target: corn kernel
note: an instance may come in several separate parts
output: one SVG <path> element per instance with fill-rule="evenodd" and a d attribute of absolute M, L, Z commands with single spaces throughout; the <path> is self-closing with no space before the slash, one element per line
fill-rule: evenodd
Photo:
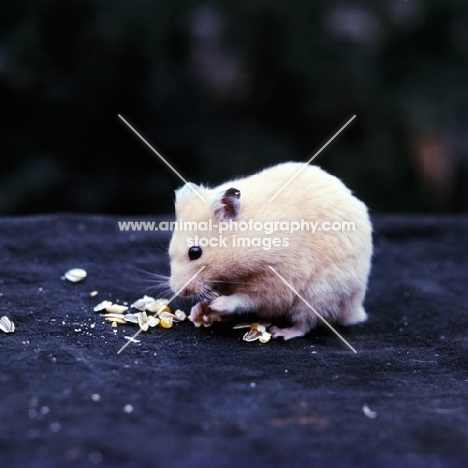
<path fill-rule="evenodd" d="M 173 325 L 173 318 L 171 317 L 164 317 L 163 319 L 162 317 L 160 323 L 161 327 L 162 327 L 167 329 L 172 327 Z"/>

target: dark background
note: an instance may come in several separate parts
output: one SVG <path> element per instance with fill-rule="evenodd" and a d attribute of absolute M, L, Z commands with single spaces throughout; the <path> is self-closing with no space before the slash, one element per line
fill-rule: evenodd
<path fill-rule="evenodd" d="M 120 112 L 189 180 L 213 184 L 286 160 L 306 161 L 355 113 L 357 118 L 315 162 L 339 177 L 375 212 L 459 212 L 468 210 L 467 178 L 468 154 L 468 3 L 463 0 L 362 0 L 218 1 L 40 0 L 3 0 L 0 7 L 0 216 L 63 211 L 120 214 L 149 214 L 172 211 L 172 193 L 181 183 L 117 117 Z"/>

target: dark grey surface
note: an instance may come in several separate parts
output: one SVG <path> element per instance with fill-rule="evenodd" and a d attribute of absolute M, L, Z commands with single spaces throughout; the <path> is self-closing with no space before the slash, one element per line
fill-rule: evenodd
<path fill-rule="evenodd" d="M 141 270 L 167 274 L 168 264 L 164 248 L 168 238 L 151 232 L 122 233 L 117 230 L 117 218 L 59 215 L 0 220 L 0 315 L 8 315 L 17 325 L 12 335 L 0 334 L 1 371 L 0 452 L 3 467 L 122 466 L 178 466 L 443 467 L 463 467 L 468 465 L 468 267 L 468 219 L 382 217 L 375 220 L 375 255 L 366 306 L 370 318 L 366 324 L 339 330 L 358 351 L 355 355 L 334 335 L 322 327 L 303 338 L 259 344 L 242 342 L 242 332 L 223 325 L 201 330 L 186 321 L 169 330 L 155 329 L 138 337 L 141 343 L 128 346 L 120 355 L 116 352 L 137 329 L 129 326 L 119 327 L 117 334 L 92 311 L 95 304 L 106 299 L 132 302 L 151 290 L 152 278 Z M 86 268 L 89 278 L 74 285 L 60 278 L 72 266 Z M 375 420 L 364 416 L 363 405 L 378 413 Z M 92 290 L 100 291 L 96 299 L 88 296 Z M 123 410 L 128 404 L 134 406 L 131 414 Z M 100 394 L 100 400 L 94 402 L 91 395 Z"/>

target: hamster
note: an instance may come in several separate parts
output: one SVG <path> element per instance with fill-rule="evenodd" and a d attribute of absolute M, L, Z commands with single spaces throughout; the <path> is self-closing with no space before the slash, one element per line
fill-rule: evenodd
<path fill-rule="evenodd" d="M 269 329 L 273 336 L 288 339 L 305 335 L 321 320 L 298 296 L 297 292 L 327 321 L 345 325 L 357 324 L 367 319 L 363 304 L 371 265 L 372 247 L 372 228 L 367 209 L 338 178 L 313 165 L 305 166 L 301 163 L 287 162 L 266 169 L 254 175 L 229 181 L 215 188 L 187 184 L 176 191 L 175 209 L 178 228 L 173 233 L 169 248 L 171 266 L 170 285 L 175 293 L 188 283 L 180 292 L 181 296 L 197 298 L 198 302 L 191 308 L 190 319 L 197 322 L 204 316 L 223 316 L 252 312 L 261 318 L 273 321 L 279 318 L 287 320 L 293 325 L 284 329 L 274 326 Z"/>

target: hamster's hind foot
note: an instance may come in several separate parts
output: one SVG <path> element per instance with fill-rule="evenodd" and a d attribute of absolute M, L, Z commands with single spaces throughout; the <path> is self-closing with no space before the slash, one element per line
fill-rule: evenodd
<path fill-rule="evenodd" d="M 287 328 L 280 328 L 276 326 L 272 326 L 268 331 L 272 334 L 273 338 L 283 337 L 285 341 L 297 337 L 303 336 L 309 331 L 309 327 L 306 327 L 302 324 L 296 324 L 291 327 Z"/>

